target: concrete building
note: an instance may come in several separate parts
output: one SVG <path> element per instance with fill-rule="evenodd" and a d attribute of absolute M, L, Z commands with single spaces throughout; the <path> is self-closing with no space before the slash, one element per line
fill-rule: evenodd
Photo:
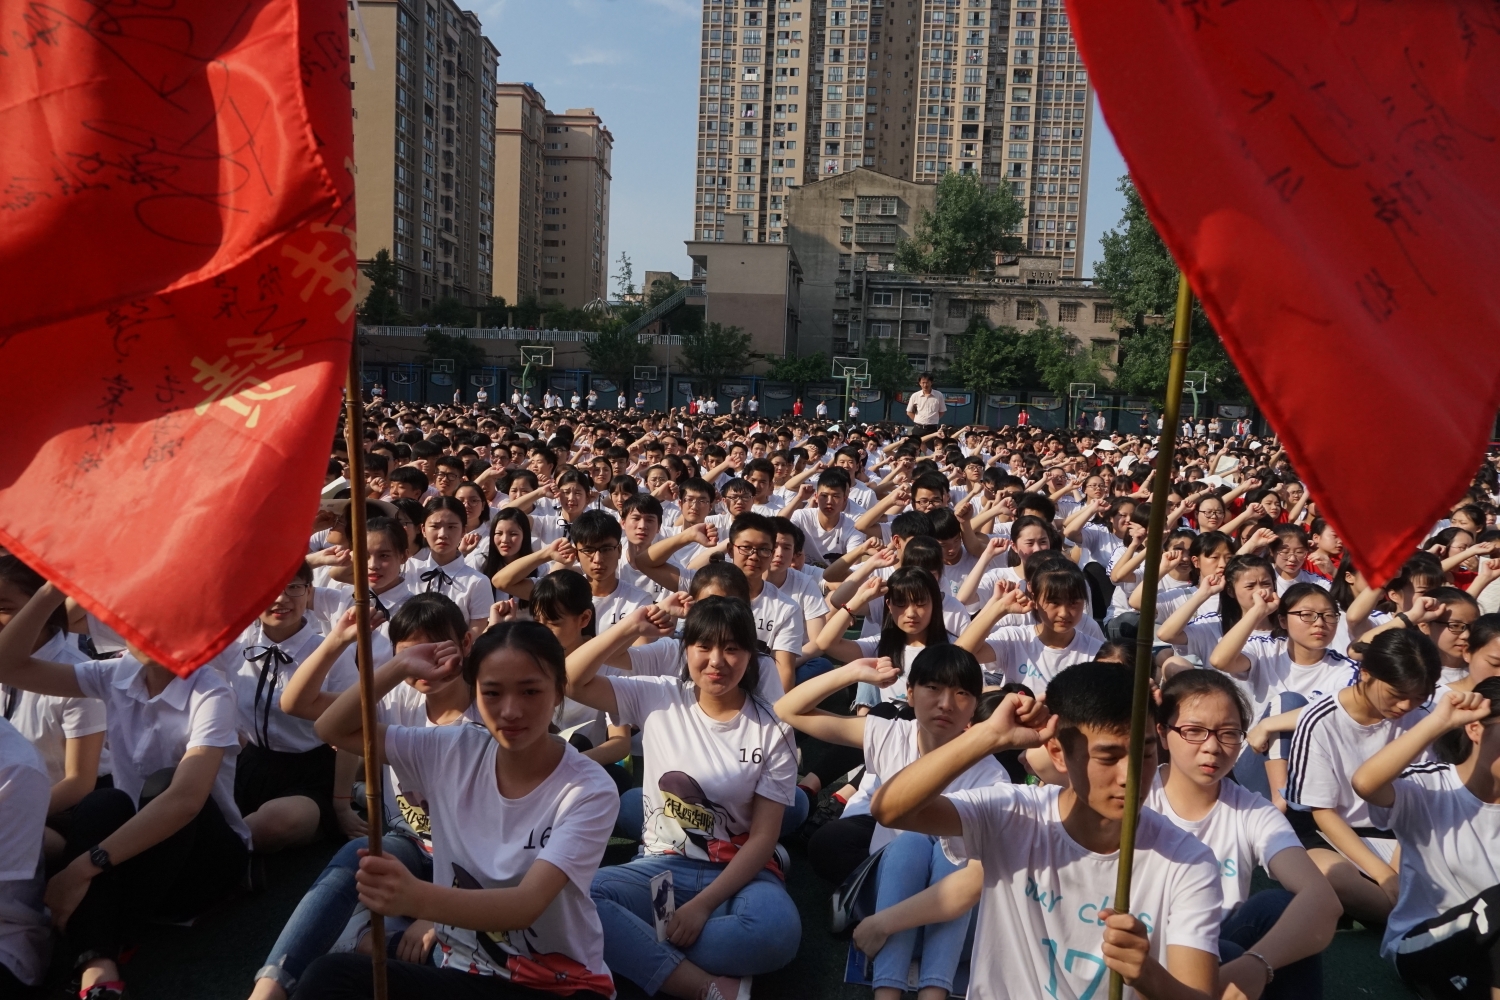
<path fill-rule="evenodd" d="M 895 342 L 918 369 L 934 369 L 952 356 L 973 317 L 995 326 L 1012 326 L 1024 331 L 1043 323 L 1062 328 L 1074 336 L 1082 347 L 1104 350 L 1110 363 L 1118 359 L 1119 335 L 1110 294 L 1086 281 L 1060 277 L 1055 258 L 1022 257 L 1003 267 L 994 279 L 973 279 L 914 275 L 882 271 L 865 271 L 851 299 L 851 313 L 856 309 L 863 315 L 863 334 L 867 341 Z"/>
<path fill-rule="evenodd" d="M 496 88 L 495 251 L 492 294 L 512 303 L 540 297 L 543 211 L 542 145 L 547 113 L 543 96 L 528 83 L 499 83 Z"/>
<path fill-rule="evenodd" d="M 592 107 L 547 114 L 543 139 L 543 178 L 541 299 L 544 304 L 559 303 L 570 308 L 580 308 L 592 300 L 608 298 L 608 253 L 612 136 Z"/>
<path fill-rule="evenodd" d="M 592 108 L 550 112 L 542 95 L 528 83 L 503 83 L 496 86 L 496 151 L 497 239 L 500 247 L 492 292 L 512 303 L 529 298 L 578 309 L 594 299 L 607 299 L 608 235 L 613 137 Z"/>
<path fill-rule="evenodd" d="M 360 22 L 350 10 L 357 211 L 357 252 L 362 265 L 383 249 L 389 250 L 399 273 L 398 299 L 402 308 L 412 312 L 449 296 L 471 305 L 484 303 L 492 287 L 493 260 L 495 71 L 500 52 L 483 34 L 479 19 L 450 0 L 423 0 L 419 3 L 367 0 L 359 6 L 366 37 L 359 37 Z M 359 54 L 367 41 L 376 67 L 373 71 Z"/>
<path fill-rule="evenodd" d="M 910 237 L 921 212 L 935 206 L 935 186 L 896 178 L 862 166 L 798 188 L 788 197 L 787 238 L 804 272 L 800 314 L 799 353 L 823 352 L 833 356 L 854 354 L 862 341 L 863 317 L 860 297 L 865 272 L 893 269 L 896 242 Z"/>
<path fill-rule="evenodd" d="M 1005 184 L 1028 208 L 1023 227 L 1030 253 L 1057 256 L 1062 277 L 1079 277 L 1078 241 L 1084 229 L 1092 97 L 1061 0 L 778 0 L 773 12 L 764 0 L 704 0 L 694 238 L 701 241 L 780 242 L 785 238 L 785 193 L 798 185 L 863 167 L 903 179 L 933 184 L 946 172 L 976 173 L 987 185 Z"/>
<path fill-rule="evenodd" d="M 715 241 L 689 241 L 687 245 L 692 264 L 691 284 L 702 288 L 706 295 L 705 322 L 739 327 L 751 335 L 751 352 L 765 356 L 777 357 L 799 355 L 799 321 L 802 272 L 792 248 L 786 244 L 770 245 L 721 244 Z"/>

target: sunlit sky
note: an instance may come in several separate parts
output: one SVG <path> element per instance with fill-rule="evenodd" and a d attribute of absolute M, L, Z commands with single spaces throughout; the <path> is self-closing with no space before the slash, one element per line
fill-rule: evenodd
<path fill-rule="evenodd" d="M 472 7 L 500 52 L 499 79 L 532 83 L 544 96 L 551 110 L 593 107 L 614 136 L 610 228 L 610 269 L 613 276 L 622 250 L 632 258 L 637 284 L 647 269 L 686 274 L 689 266 L 684 244 L 692 229 L 701 5 L 697 0 L 477 0 Z M 1085 240 L 1086 276 L 1097 259 L 1099 234 L 1118 224 L 1124 202 L 1115 187 L 1126 169 L 1096 107 L 1091 151 Z"/>

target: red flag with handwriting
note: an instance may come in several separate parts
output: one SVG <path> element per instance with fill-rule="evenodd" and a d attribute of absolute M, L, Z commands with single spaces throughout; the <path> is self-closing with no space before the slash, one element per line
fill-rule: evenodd
<path fill-rule="evenodd" d="M 1500 400 L 1500 190 L 1500 10 L 1478 2 L 1387 3 L 1317 0 L 1275 6 L 1207 0 L 1067 0 L 1078 42 L 1106 118 L 1152 219 L 1318 503 L 1368 579 L 1388 579 L 1467 486 L 1482 459 Z"/>
<path fill-rule="evenodd" d="M 0 391 L 7 413 L 0 456 L 0 541 L 151 657 L 184 675 L 216 653 L 276 597 L 302 555 L 323 478 L 350 350 L 357 275 L 353 243 L 352 130 L 346 9 L 342 0 L 195 0 L 163 5 L 101 5 L 89 0 L 52 0 L 47 4 L 0 4 L 0 269 L 8 287 L 0 327 Z"/>

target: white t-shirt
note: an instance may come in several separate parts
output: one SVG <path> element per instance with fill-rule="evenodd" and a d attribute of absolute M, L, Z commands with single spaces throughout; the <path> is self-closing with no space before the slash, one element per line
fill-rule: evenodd
<path fill-rule="evenodd" d="M 426 790 L 433 832 L 433 883 L 465 889 L 509 888 L 519 885 L 534 862 L 544 860 L 567 875 L 566 885 L 530 926 L 502 933 L 485 933 L 444 924 L 436 925 L 437 943 L 432 956 L 433 965 L 481 975 L 495 975 L 547 992 L 569 993 L 584 989 L 611 996 L 615 988 L 603 956 L 602 926 L 589 891 L 619 812 L 618 790 L 602 768 L 567 745 L 560 763 L 542 783 L 522 798 L 502 797 L 496 783 L 497 743 L 488 731 L 471 725 L 446 727 L 391 727 L 386 731 L 385 752 L 394 771 Z"/>
<path fill-rule="evenodd" d="M 37 750 L 52 785 L 66 776 L 66 741 L 107 731 L 105 703 L 96 699 L 43 695 L 0 685 L 0 701 L 5 717 Z M 72 665 L 87 660 L 65 633 L 57 633 L 33 654 L 35 659 Z"/>
<path fill-rule="evenodd" d="M 1223 894 L 1223 912 L 1226 916 L 1250 895 L 1253 870 L 1257 865 L 1269 869 L 1270 860 L 1286 848 L 1301 848 L 1300 840 L 1283 814 L 1266 798 L 1234 782 L 1220 781 L 1218 801 L 1203 818 L 1193 821 L 1183 819 L 1173 810 L 1164 790 L 1165 775 L 1169 766 L 1164 764 L 1159 771 L 1144 804 L 1205 844 L 1217 858 Z"/>
<path fill-rule="evenodd" d="M 961 817 L 963 835 L 944 839 L 945 850 L 956 861 L 973 858 L 984 864 L 984 883 L 979 904 L 969 990 L 970 1000 L 1075 1000 L 1104 996 L 1108 977 L 1101 952 L 1103 930 L 1099 910 L 1109 906 L 1115 892 L 1118 852 L 1097 855 L 1081 846 L 1063 828 L 1058 806 L 1059 787 L 999 784 L 947 794 Z M 1148 929 L 1151 956 L 1165 966 L 1167 946 L 1187 947 L 1217 955 L 1222 899 L 1218 864 L 1208 847 L 1152 810 L 1141 811 L 1135 851 L 1132 910 Z M 1127 987 L 1126 997 L 1138 995 Z"/>
<path fill-rule="evenodd" d="M 1107 525 L 1089 522 L 1083 525 L 1080 534 L 1083 557 L 1080 561 L 1080 566 L 1086 566 L 1091 562 L 1097 562 L 1106 567 L 1112 563 L 1117 552 L 1125 546 L 1126 542 L 1113 533 Z"/>
<path fill-rule="evenodd" d="M 1419 924 L 1448 910 L 1500 883 L 1500 854 L 1494 847 L 1500 840 L 1500 805 L 1483 802 L 1465 788 L 1450 765 L 1434 763 L 1413 766 L 1392 784 L 1396 799 L 1391 807 L 1368 806 L 1372 822 L 1393 831 L 1401 845 L 1399 899 L 1389 916 L 1381 947 L 1382 954 L 1392 959 L 1402 938 Z"/>
<path fill-rule="evenodd" d="M 887 719 L 872 715 L 864 719 L 863 749 L 867 776 L 874 775 L 876 782 L 888 780 L 919 758 L 918 725 L 915 720 Z M 943 788 L 944 793 L 996 784 L 1011 782 L 1008 773 L 993 756 L 985 756 Z M 894 839 L 901 832 L 877 824 L 870 842 L 870 853 L 874 853 Z"/>
<path fill-rule="evenodd" d="M 0 963 L 26 985 L 39 986 L 47 970 L 52 932 L 44 902 L 46 880 L 42 848 L 51 784 L 41 758 L 30 742 L 7 722 L 0 720 Z"/>
<path fill-rule="evenodd" d="M 617 579 L 617 586 L 608 596 L 593 598 L 595 613 L 595 626 L 596 634 L 601 634 L 638 608 L 648 606 L 654 603 L 649 594 L 627 583 L 622 579 Z"/>
<path fill-rule="evenodd" d="M 425 847 L 430 851 L 432 834 L 429 809 L 429 798 L 425 786 L 412 782 L 413 771 L 409 770 L 404 777 L 388 765 L 385 772 L 384 791 L 384 808 L 391 825 L 402 824 L 419 838 Z M 431 721 L 427 708 L 426 696 L 411 684 L 403 682 L 386 694 L 376 705 L 376 722 L 402 728 L 461 728 L 473 725 L 482 728 L 483 723 L 476 706 L 472 702 L 461 718 L 444 726 L 439 726 Z"/>
<path fill-rule="evenodd" d="M 684 661 L 680 639 L 666 637 L 642 646 L 628 646 L 632 673 L 638 676 L 648 676 L 680 678 Z M 761 656 L 759 663 L 760 668 L 759 683 L 756 694 L 768 704 L 773 705 L 785 694 L 778 671 L 771 660 Z"/>
<path fill-rule="evenodd" d="M 1310 702 L 1301 715 L 1293 735 L 1288 766 L 1287 802 L 1302 809 L 1332 809 L 1355 829 L 1373 827 L 1368 803 L 1352 789 L 1352 776 L 1360 766 L 1426 716 L 1427 710 L 1418 708 L 1397 719 L 1386 719 L 1369 726 L 1359 725 L 1342 704 L 1336 690 L 1323 698 Z M 1432 759 L 1425 750 L 1418 762 Z"/>
<path fill-rule="evenodd" d="M 776 587 L 785 596 L 791 599 L 800 606 L 804 621 L 825 616 L 830 612 L 818 582 L 818 578 L 804 570 L 788 567 L 784 581 Z"/>
<path fill-rule="evenodd" d="M 940 587 L 950 596 L 956 597 L 958 591 L 978 560 L 965 549 L 961 551 L 958 561 L 952 565 L 944 564 L 940 579 Z"/>
<path fill-rule="evenodd" d="M 967 607 L 972 608 L 971 613 L 975 613 L 992 598 L 997 583 L 1003 580 L 1025 590 L 1023 567 L 999 566 L 988 570 L 982 575 L 976 589 L 975 601 Z"/>
<path fill-rule="evenodd" d="M 1038 636 L 1034 625 L 1006 626 L 996 630 L 985 640 L 996 655 L 994 663 L 986 665 L 985 680 L 987 684 L 1022 683 L 1041 696 L 1054 677 L 1064 669 L 1075 664 L 1091 661 L 1103 643 L 1076 627 L 1074 637 L 1066 647 L 1054 648 L 1045 645 Z"/>
<path fill-rule="evenodd" d="M 1301 583 L 1313 583 L 1327 590 L 1328 581 L 1321 577 L 1306 570 L 1300 570 L 1294 578 L 1290 579 L 1283 578 L 1278 572 L 1275 576 L 1278 595 L 1284 594 L 1291 586 Z"/>
<path fill-rule="evenodd" d="M 855 529 L 853 519 L 846 513 L 841 513 L 833 527 L 825 529 L 819 519 L 819 510 L 812 508 L 802 508 L 789 515 L 792 522 L 802 529 L 806 537 L 805 550 L 810 558 L 816 558 L 829 562 L 863 542 L 867 536 Z"/>
<path fill-rule="evenodd" d="M 309 622 L 293 636 L 281 643 L 274 643 L 265 637 L 262 624 L 257 619 L 216 658 L 234 693 L 242 732 L 249 734 L 249 741 L 279 752 L 300 753 L 316 749 L 325 742 L 316 735 L 314 722 L 286 715 L 281 709 L 280 699 L 286 683 L 306 659 L 317 650 L 324 637 Z M 340 656 L 329 671 L 321 690 L 336 695 L 358 682 L 355 656 Z M 287 659 L 281 659 L 271 652 L 274 647 Z"/>
<path fill-rule="evenodd" d="M 88 660 L 73 665 L 77 682 L 85 696 L 102 700 L 107 708 L 107 740 L 111 749 L 114 786 L 138 803 L 145 780 L 159 770 L 176 767 L 188 750 L 199 746 L 223 748 L 224 752 L 211 793 L 227 824 L 249 848 L 252 838 L 234 799 L 234 780 L 240 744 L 237 711 L 232 690 L 218 669 L 198 669 L 187 677 L 174 677 L 154 698 L 147 693 L 143 665 L 127 652 L 122 658 L 100 661 Z"/>
<path fill-rule="evenodd" d="M 406 585 L 414 593 L 440 593 L 454 601 L 468 620 L 483 620 L 488 618 L 491 606 L 494 602 L 494 591 L 489 579 L 459 556 L 439 567 L 429 548 L 420 557 L 411 559 L 405 564 L 404 573 Z"/>
<path fill-rule="evenodd" d="M 671 677 L 622 677 L 609 677 L 618 703 L 620 724 L 638 726 L 642 731 L 644 758 L 644 847 L 649 854 L 677 854 L 697 860 L 728 863 L 749 837 L 754 795 L 788 806 L 794 802 L 797 765 L 792 734 L 767 705 L 748 698 L 741 712 L 724 723 L 709 718 L 698 705 L 694 684 Z"/>
<path fill-rule="evenodd" d="M 1251 663 L 1247 673 L 1229 675 L 1244 692 L 1252 707 L 1252 718 L 1258 719 L 1271 707 L 1275 696 L 1284 692 L 1293 692 L 1303 695 L 1310 704 L 1325 695 L 1355 683 L 1358 678 L 1358 664 L 1329 648 L 1319 662 L 1311 665 L 1294 664 L 1287 654 L 1287 638 L 1256 634 L 1250 637 L 1242 650 Z"/>
<path fill-rule="evenodd" d="M 771 583 L 763 581 L 761 593 L 749 602 L 757 627 L 757 636 L 770 652 L 785 651 L 799 657 L 807 640 L 804 620 L 801 607 Z"/>
<path fill-rule="evenodd" d="M 923 644 L 907 643 L 902 650 L 901 674 L 893 684 L 885 688 L 878 689 L 882 700 L 887 701 L 906 701 L 908 680 L 914 659 L 926 648 Z M 874 657 L 877 655 L 880 638 L 878 634 L 853 640 L 860 650 L 860 658 Z"/>

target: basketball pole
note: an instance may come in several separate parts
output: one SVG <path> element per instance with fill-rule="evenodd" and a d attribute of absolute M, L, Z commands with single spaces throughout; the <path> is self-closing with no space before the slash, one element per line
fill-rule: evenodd
<path fill-rule="evenodd" d="M 351 345 L 346 386 L 346 443 L 349 460 L 350 496 L 349 518 L 353 593 L 357 627 L 357 660 L 362 720 L 369 855 L 379 857 L 382 853 L 383 799 L 379 749 L 376 745 L 376 721 L 370 619 L 370 592 L 367 572 L 366 495 L 363 437 L 364 413 L 358 342 Z M 387 1000 L 387 976 L 384 926 L 382 914 L 370 911 L 370 929 L 373 996 L 375 1000 Z"/>
<path fill-rule="evenodd" d="M 1184 275 L 1179 277 L 1162 431 L 1158 439 L 1141 593 L 1140 622 L 1136 643 L 1133 702 L 1127 765 L 1127 777 L 1114 910 L 1130 914 L 1130 894 L 1141 797 L 1144 742 L 1152 701 L 1150 681 L 1161 553 L 1174 459 L 1178 418 L 1180 413 L 1190 335 L 1192 293 Z M 1118 972 L 1111 971 L 1109 1000 L 1122 1000 L 1124 983 Z"/>

